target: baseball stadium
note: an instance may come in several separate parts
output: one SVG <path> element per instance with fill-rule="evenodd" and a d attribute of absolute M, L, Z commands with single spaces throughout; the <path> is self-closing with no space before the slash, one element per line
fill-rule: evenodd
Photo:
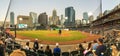
<path fill-rule="evenodd" d="M 120 56 L 120 8 L 120 0 L 111 1 L 107 0 L 99 0 L 93 1 L 87 0 L 81 1 L 83 0 L 70 0 L 68 1 L 62 0 L 16 0 L 1 0 L 0 5 L 0 56 Z"/>

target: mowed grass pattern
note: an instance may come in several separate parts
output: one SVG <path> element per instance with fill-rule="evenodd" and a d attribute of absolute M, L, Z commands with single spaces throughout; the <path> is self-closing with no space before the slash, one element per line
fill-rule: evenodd
<path fill-rule="evenodd" d="M 58 31 L 54 31 L 44 30 L 39 30 L 37 31 L 17 31 L 17 34 L 25 37 L 33 38 L 37 38 L 42 41 L 48 41 L 59 42 L 68 41 L 79 40 L 83 38 L 87 38 L 86 37 L 85 35 L 81 35 L 83 34 L 79 31 L 62 31 L 62 34 L 60 35 L 59 36 Z"/>

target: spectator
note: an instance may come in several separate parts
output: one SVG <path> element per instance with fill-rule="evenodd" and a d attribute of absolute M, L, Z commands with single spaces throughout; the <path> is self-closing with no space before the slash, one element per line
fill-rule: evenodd
<path fill-rule="evenodd" d="M 44 52 L 43 45 L 41 43 L 40 48 L 39 50 L 43 52 Z"/>
<path fill-rule="evenodd" d="M 117 55 L 118 56 L 120 56 L 120 50 Z"/>
<path fill-rule="evenodd" d="M 40 48 L 37 52 L 39 53 L 39 56 L 44 56 L 44 52 L 43 45 L 41 43 Z"/>
<path fill-rule="evenodd" d="M 12 38 L 8 37 L 9 38 L 5 39 L 5 44 L 7 47 L 8 48 L 12 50 L 13 49 L 12 44 L 13 41 Z"/>
<path fill-rule="evenodd" d="M 0 56 L 5 56 L 5 50 L 4 47 L 5 49 L 3 41 L 1 39 L 0 42 Z"/>
<path fill-rule="evenodd" d="M 103 45 L 103 38 L 102 40 L 101 38 L 97 40 L 98 44 L 99 44 L 95 52 L 95 55 L 100 56 L 102 56 L 106 49 L 106 46 Z"/>
<path fill-rule="evenodd" d="M 50 56 L 52 56 L 52 52 L 49 46 L 50 45 L 47 45 L 45 51 L 45 55 Z"/>
<path fill-rule="evenodd" d="M 40 49 L 39 48 L 38 38 L 37 40 L 36 38 L 33 46 L 33 48 L 36 53 L 36 50 Z"/>
<path fill-rule="evenodd" d="M 59 47 L 59 45 L 60 44 L 56 43 L 56 48 L 54 48 L 53 52 L 54 56 L 60 56 L 61 50 Z"/>
<path fill-rule="evenodd" d="M 79 55 L 81 56 L 85 55 L 83 53 L 85 49 L 83 48 L 82 44 L 79 44 L 79 49 L 77 49 L 81 52 L 80 53 Z"/>
<path fill-rule="evenodd" d="M 28 42 L 27 40 L 25 48 L 26 50 L 30 50 L 29 44 L 29 40 Z"/>
<path fill-rule="evenodd" d="M 13 51 L 10 55 L 11 56 L 26 56 L 25 52 L 20 50 L 20 46 L 15 47 L 17 48 L 17 49 Z"/>
<path fill-rule="evenodd" d="M 92 43 L 88 43 L 88 46 L 84 52 L 84 55 L 87 56 L 92 54 L 92 50 L 91 52 L 92 47 Z"/>
<path fill-rule="evenodd" d="M 112 47 L 112 56 L 117 56 L 118 52 L 118 51 L 115 45 L 112 44 L 111 49 Z"/>
<path fill-rule="evenodd" d="M 12 38 L 8 37 L 9 38 L 5 39 L 5 43 L 7 44 L 11 44 L 12 42 Z"/>
<path fill-rule="evenodd" d="M 1 38 L 3 42 L 5 39 L 5 38 L 4 34 L 1 34 Z"/>
<path fill-rule="evenodd" d="M 96 50 L 96 49 L 98 45 L 97 41 L 95 40 L 94 39 L 94 44 L 92 46 L 92 50 Z"/>

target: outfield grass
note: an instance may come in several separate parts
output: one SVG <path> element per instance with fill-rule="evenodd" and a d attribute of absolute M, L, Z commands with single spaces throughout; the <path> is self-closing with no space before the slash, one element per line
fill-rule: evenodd
<path fill-rule="evenodd" d="M 62 35 L 60 35 L 59 36 L 58 31 L 54 31 L 44 30 L 39 30 L 37 31 L 17 31 L 17 34 L 23 36 L 31 38 L 38 38 L 39 40 L 48 41 L 60 42 L 63 41 L 61 42 L 66 41 L 68 41 L 79 40 L 83 38 L 86 38 L 86 36 L 81 34 L 81 32 L 77 31 L 62 31 Z"/>

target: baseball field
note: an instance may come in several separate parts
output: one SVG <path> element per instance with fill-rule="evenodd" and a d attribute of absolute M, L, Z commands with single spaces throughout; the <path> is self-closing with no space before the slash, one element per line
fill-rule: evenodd
<path fill-rule="evenodd" d="M 83 32 L 79 31 L 64 31 L 64 29 L 60 35 L 57 30 L 53 31 L 47 30 L 35 30 L 37 31 L 34 30 L 32 31 L 17 31 L 17 38 L 26 39 L 31 39 L 29 40 L 34 41 L 36 39 L 40 40 L 39 41 L 39 42 L 47 44 L 53 44 L 57 42 L 61 43 L 62 44 L 72 44 L 81 42 L 86 41 L 87 41 L 98 38 L 96 35 L 91 35 L 88 33 Z M 11 32 L 12 34 L 15 32 Z"/>

